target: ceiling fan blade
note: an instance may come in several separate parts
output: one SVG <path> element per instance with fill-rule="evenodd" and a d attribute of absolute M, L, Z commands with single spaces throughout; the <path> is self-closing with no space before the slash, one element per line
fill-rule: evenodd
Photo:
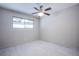
<path fill-rule="evenodd" d="M 37 14 L 39 12 L 33 12 L 35 13 L 31 13 L 33 14 Z"/>
<path fill-rule="evenodd" d="M 40 7 L 40 10 L 43 6 L 42 4 Z"/>
<path fill-rule="evenodd" d="M 46 11 L 51 10 L 51 7 L 50 7 L 46 9 L 44 10 Z"/>
<path fill-rule="evenodd" d="M 47 13 L 44 13 L 44 14 L 49 16 L 51 14 Z"/>
<path fill-rule="evenodd" d="M 38 8 L 34 7 L 35 10 L 40 10 Z"/>

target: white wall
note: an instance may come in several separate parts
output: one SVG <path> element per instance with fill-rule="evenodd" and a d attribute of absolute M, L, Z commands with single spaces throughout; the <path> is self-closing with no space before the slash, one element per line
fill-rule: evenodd
<path fill-rule="evenodd" d="M 63 10 L 59 12 L 53 13 L 54 12 L 50 12 L 53 14 L 49 16 L 45 16 L 47 17 L 41 19 L 41 25 L 40 23 L 41 31 L 41 39 L 47 41 L 60 45 L 71 48 L 78 48 L 79 46 L 79 5 L 75 6 L 74 6 Z"/>
<path fill-rule="evenodd" d="M 29 41 L 36 40 L 38 37 L 38 19 L 33 18 L 36 19 L 34 21 L 34 28 L 32 29 L 29 28 L 25 29 L 13 29 L 12 24 L 12 20 L 13 22 L 12 17 L 13 16 L 20 17 L 28 19 L 27 18 L 29 19 L 34 17 L 30 16 L 26 14 L 21 13 L 8 10 L 1 8 L 0 9 L 0 48 L 2 48 L 14 46 L 16 45 L 25 43 Z"/>

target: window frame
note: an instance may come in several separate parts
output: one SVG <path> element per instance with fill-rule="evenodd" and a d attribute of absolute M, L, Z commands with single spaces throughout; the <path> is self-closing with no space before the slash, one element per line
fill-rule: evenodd
<path fill-rule="evenodd" d="M 27 26 L 26 28 L 25 25 L 25 21 L 24 24 L 24 28 L 16 28 L 18 27 L 14 28 L 13 25 L 14 23 L 13 18 L 17 18 L 26 20 L 31 21 L 33 22 L 32 26 L 33 24 L 33 27 L 31 28 L 29 28 L 32 29 L 34 28 L 34 21 L 33 20 L 33 19 L 28 18 L 30 19 L 21 17 L 13 16 L 12 17 L 12 28 L 17 29 L 29 29 Z"/>

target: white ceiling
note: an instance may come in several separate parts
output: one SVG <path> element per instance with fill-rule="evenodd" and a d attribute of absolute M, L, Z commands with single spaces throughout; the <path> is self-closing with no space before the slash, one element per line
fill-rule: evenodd
<path fill-rule="evenodd" d="M 31 14 L 34 12 L 36 12 L 36 10 L 32 7 L 38 7 L 39 5 L 39 4 L 33 3 L 0 3 L 0 7 L 1 7 L 12 10 L 21 12 Z M 52 10 L 51 11 L 54 12 L 62 10 L 65 8 L 69 8 L 68 7 L 76 5 L 78 3 L 39 3 L 42 5 L 44 5 L 44 9 L 48 7 L 52 7 Z M 49 10 L 48 12 L 51 13 Z"/>

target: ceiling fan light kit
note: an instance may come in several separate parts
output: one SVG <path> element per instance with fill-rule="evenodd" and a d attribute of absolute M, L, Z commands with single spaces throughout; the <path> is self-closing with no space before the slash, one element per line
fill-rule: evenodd
<path fill-rule="evenodd" d="M 44 14 L 45 13 L 42 12 L 38 13 L 38 16 L 44 16 Z"/>

